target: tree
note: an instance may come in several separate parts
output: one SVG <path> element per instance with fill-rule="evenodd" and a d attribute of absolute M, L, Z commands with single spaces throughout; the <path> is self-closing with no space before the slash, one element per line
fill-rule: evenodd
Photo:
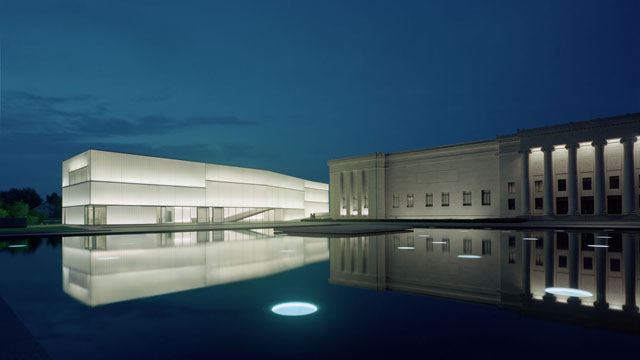
<path fill-rule="evenodd" d="M 55 192 L 54 192 L 49 195 L 46 195 L 46 202 L 53 211 L 52 212 L 52 218 L 61 218 L 62 212 L 62 198 Z"/>
<path fill-rule="evenodd" d="M 15 203 L 20 201 L 27 204 L 29 208 L 34 209 L 42 203 L 42 198 L 38 194 L 33 188 L 26 188 L 20 189 L 12 188 L 8 191 L 4 191 L 0 192 L 0 200 L 4 201 L 9 206 Z"/>
<path fill-rule="evenodd" d="M 9 205 L 9 213 L 11 217 L 16 218 L 26 218 L 29 213 L 29 205 L 22 201 L 17 201 Z"/>

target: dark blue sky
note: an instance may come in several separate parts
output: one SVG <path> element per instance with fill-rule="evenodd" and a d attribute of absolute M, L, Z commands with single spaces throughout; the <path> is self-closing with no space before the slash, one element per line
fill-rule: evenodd
<path fill-rule="evenodd" d="M 234 1 L 135 1 L 1 0 L 0 7 L 1 71 L 0 188 L 31 186 L 44 194 L 61 189 L 61 161 L 88 148 L 129 152 L 268 169 L 328 183 L 326 160 L 375 152 L 391 152 L 488 138 L 528 128 L 640 111 L 640 1 Z"/>

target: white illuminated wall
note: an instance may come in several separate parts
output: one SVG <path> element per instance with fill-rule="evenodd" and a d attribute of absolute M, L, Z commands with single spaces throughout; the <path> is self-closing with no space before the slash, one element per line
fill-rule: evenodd
<path fill-rule="evenodd" d="M 93 150 L 89 150 L 62 162 L 63 207 L 90 205 L 107 205 L 107 224 L 144 224 L 157 222 L 149 209 L 138 210 L 145 206 L 176 206 L 238 208 L 266 208 L 283 209 L 283 220 L 299 219 L 314 213 L 328 213 L 328 185 L 276 173 L 270 171 L 187 161 Z M 84 218 L 73 217 L 77 222 L 68 222 L 72 217 L 67 217 L 66 224 L 84 224 Z M 69 174 L 80 169 L 76 174 L 71 182 Z M 77 182 L 85 178 L 83 167 L 87 169 L 85 182 Z"/>
<path fill-rule="evenodd" d="M 197 232 L 174 233 L 167 240 L 167 234 L 106 235 L 97 240 L 102 245 L 101 249 L 87 249 L 92 237 L 64 237 L 63 242 L 63 290 L 78 301 L 92 306 L 228 283 L 263 277 L 329 259 L 328 240 L 323 238 L 284 237 L 245 231 L 225 231 L 214 236 L 212 232 Z"/>

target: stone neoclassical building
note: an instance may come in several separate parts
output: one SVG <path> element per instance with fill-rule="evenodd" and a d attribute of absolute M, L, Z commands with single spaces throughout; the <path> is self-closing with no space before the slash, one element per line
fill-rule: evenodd
<path fill-rule="evenodd" d="M 638 216 L 640 151 L 635 143 L 640 133 L 640 113 L 518 131 L 514 134 L 499 136 L 494 139 L 386 154 L 378 153 L 329 161 L 330 171 L 330 215 L 335 218 L 414 219 L 421 218 L 499 218 L 539 216 L 554 217 L 604 216 L 625 218 Z"/>

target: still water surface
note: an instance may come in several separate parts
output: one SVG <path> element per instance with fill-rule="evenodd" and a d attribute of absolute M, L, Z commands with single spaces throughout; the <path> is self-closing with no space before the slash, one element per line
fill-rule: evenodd
<path fill-rule="evenodd" d="M 272 229 L 52 238 L 0 242 L 0 294 L 53 359 L 169 358 L 351 358 L 387 356 L 459 356 L 513 358 L 549 356 L 586 357 L 631 353 L 637 349 L 640 321 L 632 306 L 638 296 L 638 234 L 606 231 L 590 232 L 422 229 L 396 234 L 350 237 L 307 237 L 276 234 Z M 307 302 L 318 310 L 306 316 L 280 316 L 271 311 L 274 306 L 287 302 Z M 567 289 L 581 291 L 579 297 L 568 297 Z M 563 289 L 554 295 L 544 290 L 552 287 Z"/>

